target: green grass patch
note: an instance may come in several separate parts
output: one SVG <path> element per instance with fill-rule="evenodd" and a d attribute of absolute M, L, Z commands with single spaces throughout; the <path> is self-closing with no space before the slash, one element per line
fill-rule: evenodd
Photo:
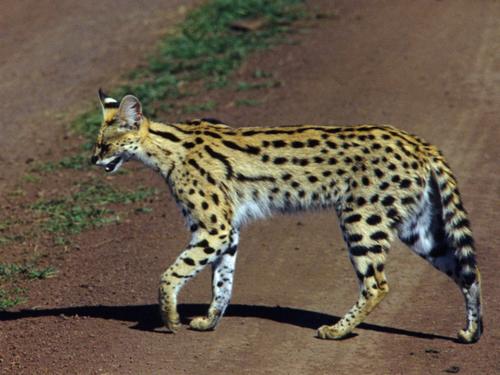
<path fill-rule="evenodd" d="M 155 189 L 139 188 L 134 191 L 121 191 L 101 181 L 91 181 L 80 185 L 78 191 L 68 196 L 63 196 L 59 198 L 39 201 L 32 205 L 32 208 L 42 216 L 42 228 L 50 232 L 65 235 L 76 234 L 88 228 L 100 226 L 105 224 L 119 221 L 119 216 L 107 206 L 111 204 L 126 204 L 141 201 L 155 194 Z M 64 237 L 56 237 L 55 241 L 60 244 L 64 244 Z"/>
<path fill-rule="evenodd" d="M 8 309 L 16 306 L 17 305 L 26 301 L 26 298 L 23 296 L 24 290 L 20 288 L 15 287 L 13 288 L 0 288 L 0 311 Z"/>
<path fill-rule="evenodd" d="M 241 81 L 237 83 L 236 88 L 237 91 L 245 91 L 263 89 L 278 87 L 282 84 L 280 81 L 272 80 L 271 81 L 257 82 L 247 82 Z"/>
<path fill-rule="evenodd" d="M 83 170 L 87 170 L 90 166 L 89 159 L 90 157 L 87 151 L 80 153 L 76 154 L 65 157 L 58 161 L 54 162 L 53 161 L 37 163 L 30 168 L 30 173 L 24 176 L 25 181 L 34 183 L 39 181 L 40 177 L 35 174 L 30 174 L 33 173 L 42 173 L 51 172 L 62 169 Z"/>
<path fill-rule="evenodd" d="M 26 263 L 22 264 L 10 263 L 0 263 L 0 280 L 7 281 L 21 277 L 29 279 L 44 279 L 55 276 L 57 272 L 53 267 L 38 268 L 36 263 Z"/>
<path fill-rule="evenodd" d="M 254 99 L 239 99 L 235 101 L 235 103 L 237 107 L 246 106 L 253 107 L 251 106 L 256 106 L 262 103 L 261 102 L 261 101 Z"/>
<path fill-rule="evenodd" d="M 270 72 L 269 72 L 256 68 L 252 75 L 254 79 L 255 78 L 259 79 L 262 78 L 268 78 L 272 77 L 272 73 Z"/>
<path fill-rule="evenodd" d="M 23 181 L 30 183 L 36 183 L 40 182 L 41 179 L 40 176 L 30 173 L 26 173 L 23 177 Z"/>
<path fill-rule="evenodd" d="M 44 267 L 38 267 L 36 259 L 35 261 L 23 263 L 0 263 L 0 310 L 4 310 L 25 302 L 28 299 L 25 297 L 26 289 L 18 287 L 18 283 L 24 280 L 37 280 L 50 278 L 55 276 L 57 273 L 56 269 L 50 266 Z"/>

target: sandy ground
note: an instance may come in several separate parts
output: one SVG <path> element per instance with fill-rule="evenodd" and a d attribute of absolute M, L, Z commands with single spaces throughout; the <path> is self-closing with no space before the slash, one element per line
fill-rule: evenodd
<path fill-rule="evenodd" d="M 148 171 L 137 171 L 136 180 L 166 191 L 150 215 L 141 215 L 127 222 L 86 233 L 75 239 L 81 250 L 68 252 L 58 264 L 59 276 L 33 285 L 26 309 L 0 313 L 0 374 L 209 374 L 446 374 L 500 374 L 499 348 L 500 288 L 498 282 L 499 213 L 500 179 L 498 174 L 500 99 L 499 93 L 500 63 L 497 51 L 500 44 L 500 3 L 493 1 L 308 1 L 318 11 L 335 11 L 338 16 L 317 21 L 308 32 L 295 37 L 299 44 L 284 45 L 252 57 L 237 74 L 244 78 L 257 67 L 272 71 L 283 86 L 254 94 L 265 103 L 253 108 L 232 107 L 232 93 L 213 93 L 222 104 L 217 112 L 206 114 L 236 125 L 311 123 L 390 123 L 418 134 L 441 147 L 455 172 L 473 225 L 483 279 L 486 332 L 476 345 L 460 345 L 453 338 L 464 322 L 463 297 L 453 283 L 397 242 L 391 250 L 387 272 L 392 293 L 349 340 L 325 341 L 314 338 L 316 327 L 341 317 L 356 299 L 357 286 L 335 218 L 331 211 L 274 218 L 249 225 L 243 232 L 232 304 L 217 331 L 202 334 L 184 329 L 174 336 L 161 328 L 156 308 L 156 290 L 159 274 L 174 259 L 188 237 L 181 218 L 159 177 Z M 8 97 L 0 90 L 1 99 L 14 114 L 2 130 L 12 141 L 1 140 L 8 171 L 17 165 L 15 155 L 43 155 L 42 151 L 24 148 L 34 127 L 25 125 L 18 133 L 12 123 L 72 106 L 91 94 L 101 79 L 117 80 L 115 64 L 123 69 L 140 61 L 140 55 L 125 42 L 112 24 L 122 28 L 127 12 L 111 22 L 97 22 L 109 8 L 103 5 L 76 7 L 85 14 L 85 23 L 112 38 L 121 57 L 109 61 L 102 56 L 118 56 L 105 47 L 87 50 L 79 56 L 72 43 L 80 43 L 87 27 L 48 35 L 51 25 L 67 21 L 63 11 L 38 17 L 38 12 L 22 12 L 16 2 L 8 0 L 2 23 L 8 27 L 13 60 L 0 67 L 1 85 L 15 90 Z M 60 58 L 72 61 L 89 60 L 76 71 L 72 62 L 61 66 L 47 86 L 33 85 L 35 58 L 23 59 L 13 51 L 22 40 L 31 40 L 42 55 L 55 53 L 51 46 L 60 45 Z M 181 313 L 186 317 L 203 313 L 210 298 L 209 273 L 205 271 L 181 293 Z M 41 149 L 60 147 L 47 131 L 40 129 Z M 16 87 L 36 89 L 37 97 L 20 90 L 23 101 L 17 101 Z M 157 32 L 148 26 L 144 38 L 151 43 Z M 21 110 L 24 100 L 32 101 L 29 112 Z M 166 4 L 164 12 L 154 15 L 159 19 L 170 12 Z"/>

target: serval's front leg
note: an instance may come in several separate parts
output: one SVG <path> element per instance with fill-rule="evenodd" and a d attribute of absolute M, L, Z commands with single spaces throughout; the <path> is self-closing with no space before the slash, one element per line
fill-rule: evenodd
<path fill-rule="evenodd" d="M 225 251 L 212 265 L 213 269 L 212 284 L 212 288 L 213 294 L 212 299 L 207 316 L 197 317 L 190 322 L 191 329 L 202 331 L 211 330 L 215 328 L 230 302 L 233 284 L 233 281 L 239 236 L 238 230 L 232 230 L 230 236 L 230 245 Z"/>
<path fill-rule="evenodd" d="M 162 318 L 168 329 L 172 332 L 176 332 L 180 327 L 180 320 L 177 308 L 177 295 L 184 284 L 198 273 L 208 264 L 215 262 L 229 247 L 229 230 L 225 233 L 210 234 L 210 232 L 204 231 L 193 232 L 193 236 L 189 246 L 181 253 L 174 263 L 162 275 L 160 280 L 159 297 L 159 302 Z"/>

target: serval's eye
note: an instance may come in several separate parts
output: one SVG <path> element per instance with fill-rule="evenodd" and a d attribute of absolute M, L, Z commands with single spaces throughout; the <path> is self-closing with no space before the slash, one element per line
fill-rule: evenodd
<path fill-rule="evenodd" d="M 101 150 L 101 154 L 105 154 L 109 151 L 110 147 L 110 144 L 106 143 L 104 143 L 99 145 L 99 149 Z"/>

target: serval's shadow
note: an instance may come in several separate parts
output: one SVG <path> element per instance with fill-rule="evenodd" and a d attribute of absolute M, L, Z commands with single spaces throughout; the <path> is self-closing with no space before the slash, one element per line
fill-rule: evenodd
<path fill-rule="evenodd" d="M 77 316 L 84 316 L 96 318 L 134 322 L 131 328 L 145 331 L 164 332 L 156 303 L 146 305 L 104 306 L 103 305 L 66 307 L 61 308 L 12 311 L 0 311 L 0 321 L 5 321 L 40 317 Z M 301 309 L 276 306 L 231 304 L 225 313 L 225 317 L 236 317 L 265 319 L 315 330 L 322 325 L 331 325 L 341 319 L 337 316 Z M 455 338 L 450 337 L 367 323 L 363 323 L 358 326 L 358 329 L 375 331 L 390 334 L 407 336 L 431 340 L 438 339 L 452 341 L 456 341 Z M 190 317 L 207 314 L 208 304 L 179 304 L 179 310 L 184 324 L 188 323 Z"/>

